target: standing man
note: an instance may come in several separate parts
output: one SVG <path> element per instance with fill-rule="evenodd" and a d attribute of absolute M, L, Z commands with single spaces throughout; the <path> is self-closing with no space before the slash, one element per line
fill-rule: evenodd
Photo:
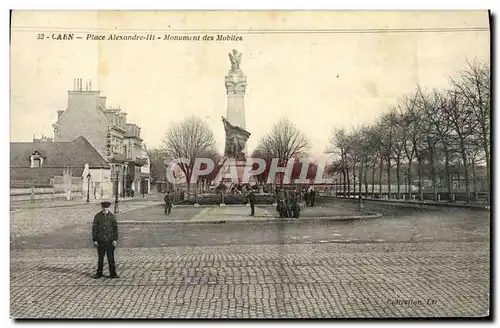
<path fill-rule="evenodd" d="M 98 255 L 98 265 L 97 272 L 94 278 L 97 279 L 101 278 L 103 274 L 103 270 L 104 254 L 106 254 L 109 267 L 110 278 L 119 278 L 116 272 L 114 256 L 114 251 L 117 244 L 118 236 L 118 230 L 116 217 L 109 210 L 111 203 L 106 201 L 101 203 L 102 211 L 96 214 L 94 218 L 92 230 L 92 237 L 95 247 L 97 247 Z"/>
<path fill-rule="evenodd" d="M 255 212 L 254 206 L 255 204 L 255 197 L 253 189 L 251 192 L 250 190 L 249 197 L 249 201 L 251 209 L 251 213 L 250 216 L 254 216 Z"/>
<path fill-rule="evenodd" d="M 164 198 L 165 204 L 165 214 L 168 215 L 170 214 L 172 206 L 172 199 L 170 194 L 170 190 L 169 192 L 168 190 Z"/>
<path fill-rule="evenodd" d="M 316 192 L 314 188 L 315 187 L 312 187 L 310 193 L 310 201 L 311 207 L 314 207 Z"/>

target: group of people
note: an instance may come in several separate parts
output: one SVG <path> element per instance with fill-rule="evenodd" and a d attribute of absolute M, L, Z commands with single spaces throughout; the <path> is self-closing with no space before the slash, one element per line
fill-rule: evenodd
<path fill-rule="evenodd" d="M 278 189 L 276 192 L 277 203 L 277 207 L 276 209 L 279 214 L 281 218 L 294 218 L 298 219 L 300 216 L 301 207 L 300 209 L 300 201 L 299 196 L 301 195 L 297 192 L 286 191 L 283 189 Z"/>

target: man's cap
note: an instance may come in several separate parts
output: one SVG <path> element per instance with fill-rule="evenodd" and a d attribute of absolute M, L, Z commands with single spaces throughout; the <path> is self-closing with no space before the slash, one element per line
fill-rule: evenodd
<path fill-rule="evenodd" d="M 100 203 L 103 209 L 104 208 L 108 208 L 112 205 L 111 204 L 109 201 L 105 201 Z"/>

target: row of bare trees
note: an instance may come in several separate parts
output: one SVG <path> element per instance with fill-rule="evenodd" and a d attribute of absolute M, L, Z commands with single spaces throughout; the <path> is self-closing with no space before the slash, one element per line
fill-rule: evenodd
<path fill-rule="evenodd" d="M 411 198 L 412 186 L 418 186 L 418 198 L 424 199 L 424 180 L 430 180 L 434 200 L 442 188 L 451 200 L 453 191 L 452 179 L 465 182 L 466 201 L 471 199 L 471 192 L 477 193 L 478 169 L 484 168 L 481 173 L 486 190 L 490 191 L 490 65 L 476 61 L 472 63 L 467 62 L 467 67 L 451 80 L 451 88 L 444 90 L 425 90 L 419 85 L 412 94 L 406 96 L 379 118 L 376 123 L 353 130 L 338 129 L 334 131 L 326 152 L 336 157 L 330 171 L 339 176 L 342 193 L 349 195 L 351 191 L 373 196 L 386 194 L 390 199 L 395 192 L 400 199 L 402 175 L 405 179 L 404 190 Z M 371 180 L 371 191 L 367 181 Z M 395 181 L 396 190 L 391 189 Z"/>

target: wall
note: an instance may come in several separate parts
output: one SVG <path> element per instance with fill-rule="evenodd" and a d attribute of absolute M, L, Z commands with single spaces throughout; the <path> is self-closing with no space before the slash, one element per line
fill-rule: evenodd
<path fill-rule="evenodd" d="M 112 192 L 111 171 L 110 169 L 90 169 L 91 178 L 90 183 L 90 188 L 89 197 L 95 199 L 107 198 L 112 196 Z M 82 190 L 84 197 L 86 197 L 88 188 L 88 181 L 86 177 L 82 179 Z"/>

